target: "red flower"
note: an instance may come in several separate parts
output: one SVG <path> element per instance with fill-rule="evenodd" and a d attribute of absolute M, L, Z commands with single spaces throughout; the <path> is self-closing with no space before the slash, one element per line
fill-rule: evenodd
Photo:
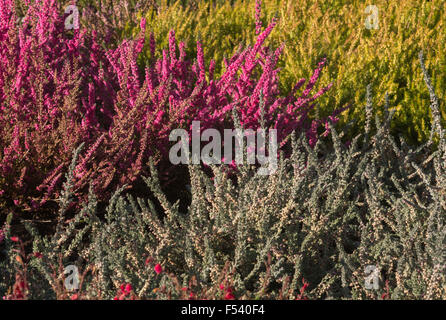
<path fill-rule="evenodd" d="M 10 240 L 14 242 L 18 242 L 19 240 L 19 238 L 17 237 L 11 237 Z"/>
<path fill-rule="evenodd" d="M 221 283 L 220 288 L 221 289 L 225 289 L 225 294 L 226 293 L 224 297 L 225 300 L 234 300 L 235 298 L 233 294 L 232 295 L 233 289 L 231 287 L 227 287 L 226 290 L 225 288 Z"/>
<path fill-rule="evenodd" d="M 125 291 L 124 289 L 125 293 L 129 294 L 132 290 L 133 290 L 131 284 L 127 284 L 125 287 Z"/>
<path fill-rule="evenodd" d="M 229 291 L 228 290 L 225 296 L 224 295 L 224 300 L 234 300 L 235 298 L 233 294 Z"/>
<path fill-rule="evenodd" d="M 130 294 L 133 289 L 131 284 L 129 283 L 124 283 L 120 285 L 120 292 L 118 292 L 118 295 L 114 297 L 114 300 L 123 300 Z"/>
<path fill-rule="evenodd" d="M 39 252 L 34 252 L 33 255 L 37 258 L 42 258 L 42 254 Z"/>
<path fill-rule="evenodd" d="M 161 265 L 160 264 L 156 264 L 154 268 L 155 272 L 158 274 L 160 274 L 163 270 Z"/>
<path fill-rule="evenodd" d="M 78 298 L 78 294 L 74 294 L 71 296 L 71 300 L 77 300 Z"/>
<path fill-rule="evenodd" d="M 308 297 L 305 296 L 305 291 L 308 287 L 309 285 L 308 281 L 307 283 L 303 277 L 302 281 L 303 285 L 300 289 L 300 293 L 297 297 L 296 300 L 308 300 Z"/>

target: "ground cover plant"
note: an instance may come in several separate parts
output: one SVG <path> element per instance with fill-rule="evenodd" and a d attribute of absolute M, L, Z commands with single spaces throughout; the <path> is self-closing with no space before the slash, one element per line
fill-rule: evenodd
<path fill-rule="evenodd" d="M 442 6 L 436 1 L 416 9 L 404 5 L 384 18 L 383 30 L 350 30 L 354 43 L 376 39 L 378 32 L 392 39 L 399 15 L 416 10 L 425 14 L 419 29 L 408 39 L 409 55 L 389 46 L 385 53 L 402 62 L 369 69 L 354 62 L 355 53 L 344 57 L 345 69 L 336 58 L 345 48 L 333 52 L 323 45 L 305 50 L 297 45 L 302 25 L 290 27 L 285 11 L 317 29 L 325 21 L 329 35 L 326 44 L 350 35 L 345 29 L 336 37 L 329 21 L 333 12 L 358 15 L 338 1 L 330 7 L 313 0 L 295 7 L 288 1 L 181 2 L 153 1 L 145 3 L 134 1 L 57 2 L 50 0 L 16 2 L 7 0 L 0 2 L 0 252 L 0 298 L 5 299 L 337 299 L 446 299 L 446 147 L 444 135 L 444 80 L 439 43 L 429 42 L 445 36 L 435 27 L 441 24 Z M 278 129 L 279 152 L 278 171 L 266 176 L 256 174 L 259 165 L 174 165 L 169 161 L 170 131 L 182 127 L 190 132 L 192 120 L 200 120 L 203 128 Z M 64 7 L 72 2 L 84 10 L 80 30 L 66 30 Z M 398 87 L 397 99 L 388 85 L 389 78 L 402 76 L 408 85 Z M 372 53 L 361 60 L 368 67 L 383 57 Z M 419 140 L 405 130 L 412 124 L 425 122 L 416 130 Z M 414 119 L 402 117 L 400 104 L 413 111 Z M 187 30 L 202 30 L 197 36 L 185 36 Z M 181 14 L 187 16 L 182 25 L 173 20 Z M 214 27 L 220 23 L 233 24 L 234 29 Z M 434 45 L 423 52 L 417 49 L 428 42 Z M 353 96 L 356 103 L 344 108 Z M 420 39 L 427 29 L 431 37 Z M 394 34 L 406 37 L 401 30 Z"/>
<path fill-rule="evenodd" d="M 363 130 L 365 118 L 360 106 L 366 95 L 365 88 L 370 82 L 375 86 L 377 99 L 382 100 L 386 91 L 389 95 L 389 99 L 396 111 L 395 118 L 391 125 L 391 134 L 403 134 L 412 145 L 427 141 L 430 130 L 431 117 L 428 108 L 423 107 L 429 102 L 429 96 L 424 92 L 416 56 L 420 49 L 429 55 L 428 66 L 437 66 L 432 74 L 439 99 L 442 121 L 445 121 L 443 92 L 446 76 L 444 72 L 445 60 L 444 55 L 445 47 L 444 16 L 446 7 L 444 1 L 438 0 L 420 2 L 413 0 L 400 2 L 380 0 L 373 3 L 378 9 L 379 29 L 368 29 L 363 25 L 369 14 L 365 12 L 366 5 L 361 1 L 333 0 L 323 2 L 316 0 L 265 0 L 259 5 L 254 1 L 239 0 L 233 1 L 140 1 L 122 0 L 118 1 L 102 0 L 87 3 L 79 1 L 84 17 L 84 27 L 101 30 L 100 34 L 120 39 L 139 36 L 139 19 L 146 16 L 148 23 L 146 38 L 153 32 L 156 42 L 162 47 L 168 47 L 168 33 L 174 29 L 178 38 L 186 43 L 186 55 L 192 59 L 195 57 L 195 46 L 198 36 L 206 48 L 204 55 L 205 61 L 215 60 L 215 74 L 219 75 L 225 70 L 224 57 L 228 58 L 236 52 L 239 43 L 254 44 L 255 37 L 256 16 L 266 25 L 275 15 L 280 19 L 269 37 L 270 43 L 277 47 L 286 42 L 285 50 L 278 61 L 281 71 L 278 88 L 287 93 L 301 77 L 310 78 L 314 66 L 322 56 L 330 61 L 321 77 L 324 82 L 333 82 L 336 89 L 320 98 L 316 111 L 311 113 L 309 117 L 328 116 L 335 109 L 343 107 L 351 101 L 357 106 L 342 115 L 340 122 L 344 125 L 354 119 L 362 119 L 346 132 L 350 138 Z M 151 60 L 150 49 L 146 44 L 139 58 L 143 61 Z M 105 41 L 113 47 L 116 41 Z M 158 57 L 162 52 L 155 52 Z"/>
<path fill-rule="evenodd" d="M 422 77 L 418 71 L 417 56 L 419 50 L 424 50 L 429 57 L 428 66 L 436 66 L 432 73 L 440 104 L 443 122 L 446 118 L 443 92 L 446 81 L 445 67 L 446 35 L 444 21 L 446 6 L 442 0 L 424 1 L 393 1 L 379 0 L 369 3 L 379 8 L 379 30 L 368 29 L 363 26 L 368 15 L 365 11 L 366 5 L 363 1 L 339 0 L 320 1 L 316 0 L 263 0 L 261 5 L 262 13 L 259 17 L 264 24 L 277 15 L 279 23 L 271 33 L 270 41 L 277 46 L 286 42 L 279 64 L 281 68 L 280 87 L 284 92 L 289 92 L 299 77 L 309 77 L 312 72 L 311 67 L 322 57 L 326 57 L 330 62 L 321 77 L 322 82 L 333 81 L 335 90 L 321 98 L 318 105 L 320 114 L 328 116 L 334 108 L 340 108 L 352 101 L 357 107 L 348 110 L 341 118 L 343 125 L 354 119 L 361 119 L 347 132 L 351 138 L 364 128 L 364 110 L 360 107 L 366 96 L 365 87 L 371 82 L 376 89 L 376 98 L 383 101 L 386 91 L 393 106 L 397 111 L 390 128 L 393 135 L 403 134 L 410 143 L 417 144 L 427 141 L 430 130 L 431 116 L 425 105 L 429 102 L 429 97 L 424 91 Z M 252 14 L 256 9 L 256 1 L 233 1 L 193 1 L 196 6 L 184 6 L 181 1 L 169 4 L 160 0 L 159 6 L 140 11 L 139 17 L 144 16 L 148 18 L 150 30 L 154 30 L 156 41 L 167 47 L 167 34 L 174 25 L 178 37 L 183 39 L 191 49 L 198 34 L 206 47 L 205 60 L 215 59 L 217 73 L 224 70 L 224 58 L 233 55 L 239 42 L 253 44 L 256 36 L 250 31 L 256 24 L 256 16 Z M 129 36 L 138 34 L 137 19 L 124 28 L 123 34 Z M 147 47 L 144 51 L 147 59 L 151 55 Z"/>
<path fill-rule="evenodd" d="M 0 195 L 2 204 L 1 215 L 5 218 L 7 210 L 12 207 L 17 214 L 23 212 L 34 219 L 52 219 L 54 202 L 60 195 L 62 172 L 69 165 L 71 152 L 83 141 L 89 147 L 82 155 L 75 174 L 75 193 L 81 201 L 86 199 L 89 183 L 93 180 L 93 189 L 101 202 L 110 198 L 110 190 L 123 185 L 134 187 L 141 183 L 141 175 L 147 172 L 146 161 L 153 155 L 163 171 L 169 173 L 168 153 L 170 132 L 177 128 L 190 129 L 192 120 L 201 120 L 203 129 L 210 128 L 223 129 L 228 119 L 227 113 L 236 106 L 241 110 L 241 122 L 248 128 L 259 128 L 261 116 L 267 126 L 279 130 L 280 142 L 293 130 L 305 131 L 312 145 L 318 138 L 317 126 L 326 125 L 328 119 L 306 120 L 315 100 L 331 88 L 329 83 L 317 91 L 313 90 L 326 60 L 321 60 L 305 86 L 306 79 L 299 79 L 290 95 L 282 96 L 278 90 L 277 62 L 284 46 L 272 49 L 264 44 L 276 23 L 274 19 L 258 34 L 257 41 L 253 46 L 240 46 L 239 51 L 227 61 L 227 69 L 220 77 L 213 77 L 215 62 L 204 63 L 202 42 L 196 41 L 196 61 L 186 60 L 184 43 L 177 44 L 174 29 L 169 34 L 169 48 L 162 51 L 162 56 L 141 68 L 136 62 L 145 42 L 146 19 L 140 19 L 140 37 L 136 40 L 124 40 L 114 49 L 102 48 L 96 40 L 96 31 L 77 30 L 69 37 L 64 27 L 64 16 L 59 14 L 61 8 L 53 1 L 28 2 L 29 8 L 22 22 L 18 25 L 14 1 L 4 1 L 2 5 L 2 57 L 0 100 L 2 105 L 0 121 L 2 150 L 0 156 Z M 260 115 L 259 102 L 261 94 L 265 104 L 264 113 Z M 148 41 L 151 52 L 155 52 L 156 44 L 153 37 Z M 333 121 L 343 109 L 337 109 L 329 116 Z"/>

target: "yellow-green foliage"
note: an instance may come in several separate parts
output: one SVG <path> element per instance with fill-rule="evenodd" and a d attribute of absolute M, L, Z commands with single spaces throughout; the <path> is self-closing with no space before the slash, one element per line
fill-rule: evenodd
<path fill-rule="evenodd" d="M 379 8 L 379 28 L 371 31 L 365 27 L 366 14 L 365 9 L 369 3 L 355 0 L 262 0 L 262 19 L 264 27 L 276 14 L 280 21 L 267 41 L 274 47 L 285 41 L 286 47 L 280 63 L 283 68 L 281 72 L 281 89 L 288 92 L 300 77 L 309 77 L 317 61 L 323 56 L 328 57 L 329 65 L 322 73 L 320 85 L 334 81 L 334 88 L 320 99 L 319 112 L 323 117 L 336 108 L 352 102 L 354 106 L 343 114 L 341 124 L 358 119 L 358 123 L 354 129 L 356 133 L 364 124 L 363 109 L 366 85 L 372 82 L 376 105 L 383 106 L 385 92 L 389 93 L 390 105 L 396 106 L 397 111 L 392 127 L 392 133 L 403 134 L 412 144 L 427 140 L 430 124 L 429 95 L 423 84 L 422 78 L 417 59 L 417 54 L 421 48 L 426 54 L 436 91 L 439 96 L 443 119 L 446 118 L 444 95 L 446 84 L 446 68 L 445 57 L 446 47 L 445 14 L 446 4 L 443 0 L 421 1 L 408 0 L 402 1 L 374 0 L 373 4 Z M 168 31 L 175 30 L 177 39 L 186 42 L 189 55 L 193 57 L 197 37 L 201 38 L 205 52 L 206 64 L 213 58 L 217 63 L 217 75 L 224 68 L 223 59 L 236 51 L 239 43 L 251 44 L 255 41 L 254 0 L 247 1 L 237 0 L 215 4 L 211 1 L 197 1 L 199 5 L 184 6 L 179 2 L 167 5 L 165 0 L 157 10 L 153 9 L 140 13 L 147 18 L 148 32 L 153 31 L 159 48 L 168 48 Z M 140 30 L 136 21 L 128 23 L 122 36 L 136 36 Z M 145 57 L 151 54 L 146 46 Z"/>

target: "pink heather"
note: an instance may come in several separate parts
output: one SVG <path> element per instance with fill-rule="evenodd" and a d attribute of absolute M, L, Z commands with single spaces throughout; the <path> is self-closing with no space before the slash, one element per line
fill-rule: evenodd
<path fill-rule="evenodd" d="M 255 29 L 256 35 L 259 35 L 261 31 L 262 25 L 260 18 L 261 20 L 261 7 L 262 1 L 260 0 L 256 0 L 255 7 L 255 23 L 256 27 Z"/>
<path fill-rule="evenodd" d="M 318 65 L 301 95 L 297 96 L 297 90 L 303 86 L 305 79 L 299 80 L 290 95 L 282 97 L 278 89 L 279 77 L 278 60 L 283 51 L 283 44 L 274 51 L 263 45 L 276 24 L 275 18 L 261 33 L 261 1 L 256 1 L 256 26 L 257 40 L 253 47 L 240 47 L 237 53 L 225 60 L 226 68 L 220 77 L 214 78 L 215 61 L 205 61 L 205 49 L 198 40 L 196 62 L 187 60 L 184 42 L 177 45 L 174 31 L 169 32 L 169 48 L 156 58 L 155 35 L 150 33 L 148 44 L 151 56 L 150 63 L 141 77 L 136 61 L 145 44 L 146 20 L 140 20 L 141 34 L 137 40 L 125 40 L 115 49 L 105 51 L 96 41 L 96 34 L 79 30 L 71 40 L 64 35 L 63 17 L 59 16 L 55 1 L 39 1 L 30 3 L 28 11 L 30 28 L 19 26 L 19 37 L 11 37 L 11 30 L 17 27 L 10 16 L 15 17 L 13 0 L 0 1 L 0 108 L 0 137 L 9 137 L 5 142 L 0 159 L 0 173 L 7 178 L 0 186 L 0 197 L 7 190 L 21 195 L 26 184 L 29 188 L 47 191 L 40 205 L 60 193 L 62 173 L 68 166 L 72 151 L 83 141 L 88 147 L 81 155 L 75 171 L 76 188 L 84 188 L 91 179 L 98 195 L 107 196 L 109 183 L 130 184 L 143 172 L 143 165 L 151 155 L 167 158 L 170 143 L 168 137 L 172 129 L 180 128 L 190 129 L 193 120 L 201 120 L 201 129 L 211 128 L 224 129 L 233 108 L 237 105 L 242 126 L 247 129 L 258 129 L 260 119 L 260 96 L 263 95 L 265 120 L 267 127 L 277 129 L 280 143 L 294 130 L 305 131 L 312 147 L 318 139 L 317 128 L 327 123 L 327 119 L 306 121 L 313 101 L 329 90 L 331 84 L 311 95 L 325 63 L 325 58 Z M 52 146 L 60 159 L 41 151 L 40 143 L 44 140 Z M 27 166 L 20 189 L 12 177 L 21 175 L 23 163 Z M 12 91 L 5 90 L 7 82 L 15 85 Z M 329 119 L 334 121 L 341 110 L 336 110 Z M 253 72 L 257 67 L 260 72 L 257 77 Z M 23 201 L 31 204 L 30 198 Z M 39 60 L 40 55 L 46 64 Z"/>
<path fill-rule="evenodd" d="M 160 274 L 163 270 L 161 265 L 160 264 L 156 264 L 154 268 L 155 272 L 158 274 Z"/>

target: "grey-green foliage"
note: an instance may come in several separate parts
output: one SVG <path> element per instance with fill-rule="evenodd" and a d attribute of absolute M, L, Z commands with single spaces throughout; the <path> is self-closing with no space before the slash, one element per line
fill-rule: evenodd
<path fill-rule="evenodd" d="M 364 137 L 358 136 L 346 148 L 335 129 L 331 126 L 331 144 L 319 140 L 313 150 L 303 137 L 291 136 L 292 152 L 288 158 L 281 155 L 277 172 L 268 176 L 257 175 L 254 167 L 239 166 L 236 174 L 229 175 L 222 166 L 211 166 L 212 178 L 198 166 L 190 165 L 191 203 L 187 214 L 179 212 L 179 203 L 170 203 L 161 189 L 155 167 L 151 164 L 151 176 L 145 179 L 149 190 L 163 210 L 158 210 L 154 200 L 135 198 L 118 190 L 110 201 L 104 218 L 98 218 L 94 196 L 67 226 L 60 219 L 58 231 L 51 239 L 42 240 L 35 234 L 35 251 L 39 251 L 56 264 L 59 252 L 65 264 L 75 255 L 81 267 L 94 265 L 93 277 L 86 278 L 85 290 L 90 297 L 113 298 L 120 283 L 131 283 L 138 295 L 148 298 L 168 298 L 154 294 L 153 289 L 165 286 L 173 288 L 172 278 L 167 273 L 174 273 L 185 287 L 194 276 L 199 287 L 205 291 L 219 286 L 224 265 L 229 266 L 236 296 L 248 298 L 265 297 L 278 298 L 281 290 L 284 297 L 291 298 L 296 296 L 304 278 L 310 283 L 308 297 L 332 299 L 382 298 L 387 283 L 391 299 L 446 299 L 446 197 L 446 149 L 434 92 L 420 53 L 420 60 L 432 101 L 431 106 L 434 121 L 431 138 L 424 146 L 413 149 L 401 139 L 395 140 L 388 132 L 393 112 L 389 112 L 387 98 L 384 120 L 375 117 L 376 134 L 370 137 L 373 112 L 370 86 L 367 97 L 367 125 Z M 374 290 L 365 288 L 365 267 L 374 264 L 380 271 L 380 289 Z M 51 282 L 50 272 L 44 259 L 35 259 L 34 264 Z M 61 217 L 70 200 L 70 190 L 67 182 L 62 201 Z M 152 263 L 161 263 L 166 272 L 156 276 Z M 285 294 L 281 288 L 286 278 L 291 294 Z M 153 262 L 145 264 L 146 257 L 152 257 Z"/>

